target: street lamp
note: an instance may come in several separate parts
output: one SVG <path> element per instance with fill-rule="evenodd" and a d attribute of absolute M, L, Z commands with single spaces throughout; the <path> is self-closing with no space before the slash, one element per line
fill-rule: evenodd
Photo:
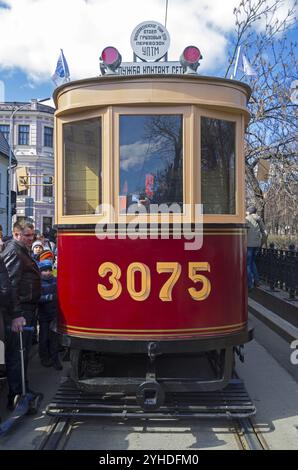
<path fill-rule="evenodd" d="M 10 124 L 9 145 L 10 149 L 9 151 L 9 155 L 8 178 L 8 204 L 7 227 L 7 235 L 10 236 L 12 231 L 12 226 L 11 228 L 12 222 L 12 208 L 11 201 L 12 179 L 12 162 L 14 135 L 14 115 L 19 111 L 26 107 L 31 103 L 26 103 L 21 105 L 14 108 L 10 116 Z M 36 100 L 35 103 L 41 103 L 50 100 L 50 98 L 43 98 L 45 99 Z"/>

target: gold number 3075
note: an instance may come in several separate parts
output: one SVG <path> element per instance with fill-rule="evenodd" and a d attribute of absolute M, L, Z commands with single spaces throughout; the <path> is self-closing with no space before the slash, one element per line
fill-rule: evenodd
<path fill-rule="evenodd" d="M 132 299 L 136 301 L 144 301 L 149 297 L 151 289 L 151 276 L 149 267 L 145 263 L 135 262 L 129 265 L 127 269 L 127 290 Z M 110 262 L 106 262 L 101 264 L 98 270 L 99 277 L 105 278 L 108 274 L 108 280 L 112 287 L 109 289 L 104 285 L 99 283 L 97 287 L 98 293 L 104 300 L 115 300 L 121 295 L 122 287 L 120 280 L 121 276 L 121 269 L 117 264 Z M 188 262 L 188 277 L 195 283 L 201 282 L 199 291 L 194 287 L 187 288 L 192 300 L 199 301 L 207 299 L 211 291 L 211 284 L 209 279 L 204 275 L 198 273 L 203 272 L 210 272 L 210 264 L 207 262 Z M 158 274 L 165 273 L 169 273 L 170 275 L 160 290 L 159 295 L 160 300 L 164 302 L 172 301 L 172 295 L 174 287 L 178 280 L 182 271 L 181 264 L 177 262 L 156 262 L 156 270 Z M 141 284 L 139 292 L 136 290 L 135 281 L 135 273 L 139 271 L 141 278 Z"/>

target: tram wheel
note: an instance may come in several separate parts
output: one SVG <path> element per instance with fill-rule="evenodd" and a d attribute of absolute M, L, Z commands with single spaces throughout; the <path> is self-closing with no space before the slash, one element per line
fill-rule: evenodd
<path fill-rule="evenodd" d="M 79 379 L 88 378 L 96 377 L 102 374 L 104 367 L 101 353 L 93 351 L 87 351 L 74 349 L 70 351 L 71 372 L 71 376 L 76 383 Z"/>

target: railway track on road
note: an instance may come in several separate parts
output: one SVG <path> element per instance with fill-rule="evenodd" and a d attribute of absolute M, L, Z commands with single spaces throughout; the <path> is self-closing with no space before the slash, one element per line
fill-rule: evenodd
<path fill-rule="evenodd" d="M 233 446 L 243 450 L 266 450 L 268 446 L 261 432 L 252 417 L 255 413 L 255 407 L 247 393 L 243 383 L 236 374 L 226 389 L 214 392 L 200 392 L 188 394 L 176 394 L 169 396 L 164 405 L 155 411 L 144 411 L 139 407 L 135 397 L 122 394 L 114 394 L 101 397 L 95 394 L 85 393 L 75 387 L 70 381 L 66 381 L 61 384 L 53 400 L 47 407 L 47 413 L 52 419 L 46 434 L 39 448 L 45 450 L 66 449 L 75 425 L 76 437 L 80 431 L 81 425 L 85 426 L 97 419 L 99 430 L 104 418 L 109 423 L 115 423 L 115 419 L 126 423 L 132 420 L 142 424 L 156 422 L 178 423 L 182 422 L 195 424 L 199 422 L 203 430 L 212 429 L 215 418 L 226 433 L 232 436 Z"/>
<path fill-rule="evenodd" d="M 73 418 L 53 418 L 46 433 L 46 434 L 39 447 L 39 450 L 65 450 L 68 442 L 71 436 L 72 429 L 73 423 Z"/>
<path fill-rule="evenodd" d="M 234 419 L 234 435 L 236 439 L 238 445 L 241 450 L 269 450 L 269 447 L 263 435 L 259 429 L 253 418 L 246 418 L 244 419 Z"/>
<path fill-rule="evenodd" d="M 262 433 L 255 422 L 253 418 L 231 418 L 222 423 L 230 432 L 230 434 L 235 440 L 240 451 L 241 450 L 269 450 L 269 447 Z M 80 425 L 74 416 L 73 418 L 67 417 L 56 417 L 52 419 L 46 434 L 39 447 L 39 450 L 66 450 L 69 442 L 70 442 L 73 429 L 77 429 Z M 212 425 L 212 420 L 204 420 L 202 423 L 202 427 Z M 82 425 L 82 420 L 79 421 Z M 86 421 L 83 420 L 85 425 Z"/>

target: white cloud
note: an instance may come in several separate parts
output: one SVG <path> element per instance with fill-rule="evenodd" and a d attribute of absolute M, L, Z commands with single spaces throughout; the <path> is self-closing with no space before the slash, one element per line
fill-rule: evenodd
<path fill-rule="evenodd" d="M 0 53 L 0 68 L 8 69 L 17 67 L 25 71 L 32 83 L 49 79 L 54 71 L 60 48 L 63 48 L 70 70 L 72 79 L 99 75 L 98 61 L 102 49 L 108 45 L 113 45 L 118 48 L 124 61 L 132 61 L 132 51 L 130 45 L 130 34 L 137 24 L 146 20 L 154 20 L 164 23 L 165 11 L 165 0 L 84 0 L 5 0 L 11 9 L 0 9 L 0 26 L 1 30 Z M 211 73 L 213 68 L 225 64 L 226 58 L 227 34 L 231 32 L 234 24 L 233 9 L 240 0 L 169 0 L 168 9 L 167 28 L 171 37 L 169 60 L 177 60 L 186 45 L 193 44 L 199 47 L 204 57 L 200 70 L 204 73 Z"/>
<path fill-rule="evenodd" d="M 143 165 L 146 154 L 148 150 L 148 144 L 141 141 L 139 141 L 132 144 L 122 145 L 121 148 L 121 158 L 120 165 L 121 169 L 126 171 L 132 168 L 136 169 L 141 167 Z"/>

